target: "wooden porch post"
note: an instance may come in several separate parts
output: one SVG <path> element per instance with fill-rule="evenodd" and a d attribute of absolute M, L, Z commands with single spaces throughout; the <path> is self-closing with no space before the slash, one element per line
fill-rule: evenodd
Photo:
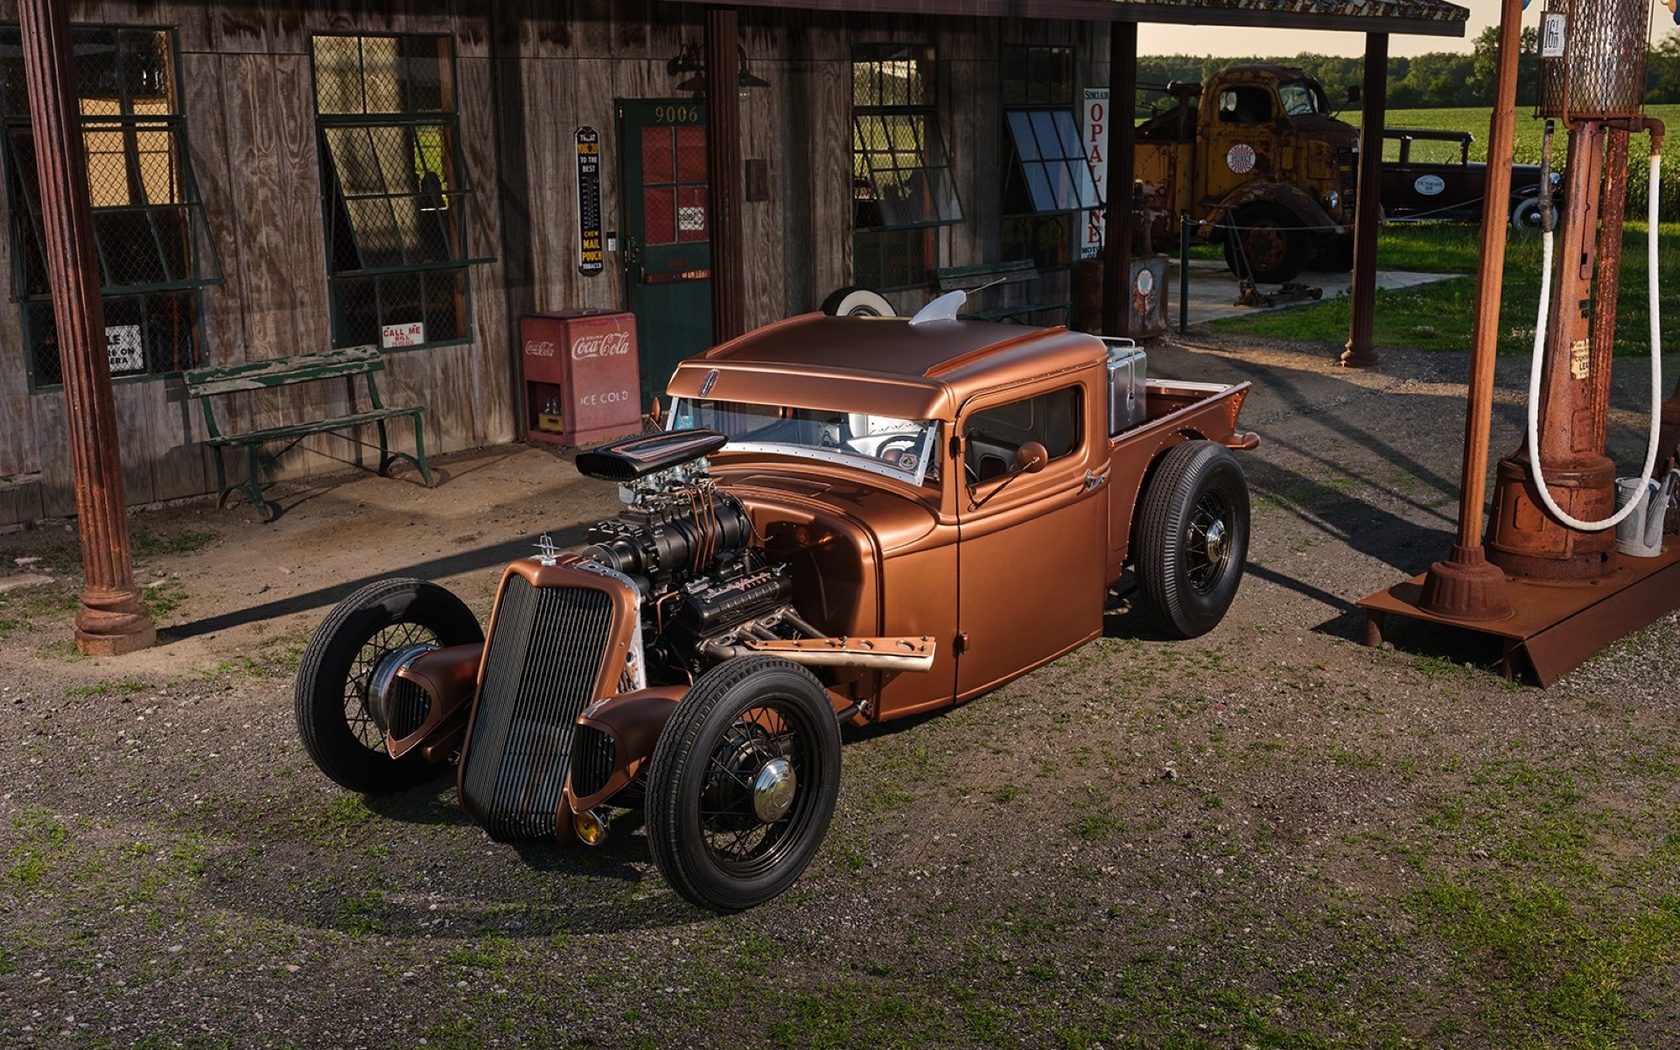
<path fill-rule="evenodd" d="M 156 629 L 135 587 L 115 412 L 95 250 L 84 144 L 75 89 L 73 53 L 67 7 L 63 0 L 20 0 L 18 5 L 29 106 L 37 150 L 36 158 L 42 206 L 42 233 L 49 272 L 66 402 L 66 417 L 84 567 L 84 589 L 74 623 L 77 647 L 90 655 L 118 655 L 152 645 Z"/>
<path fill-rule="evenodd" d="M 1341 365 L 1352 367 L 1371 367 L 1380 362 L 1373 345 L 1374 301 L 1383 132 L 1386 112 L 1386 70 L 1388 54 L 1388 35 L 1384 33 L 1367 34 L 1362 97 L 1362 113 L 1355 225 L 1354 261 L 1351 288 L 1351 313 L 1350 336 L 1340 360 Z"/>
<path fill-rule="evenodd" d="M 738 20 L 735 7 L 708 7 L 704 45 L 707 91 L 706 138 L 708 171 L 714 343 L 721 343 L 745 333 L 745 300 L 742 217 L 744 209 L 740 142 Z"/>
<path fill-rule="evenodd" d="M 1110 57 L 1109 135 L 1110 149 L 1104 219 L 1104 274 L 1102 300 L 1103 334 L 1125 337 L 1129 334 L 1130 275 L 1133 221 L 1132 194 L 1135 167 L 1133 118 L 1136 96 L 1137 25 L 1133 22 L 1114 22 L 1111 26 Z"/>

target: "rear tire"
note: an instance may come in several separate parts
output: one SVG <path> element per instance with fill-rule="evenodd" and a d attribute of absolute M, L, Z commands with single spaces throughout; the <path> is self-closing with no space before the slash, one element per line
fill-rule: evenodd
<path fill-rule="evenodd" d="M 387 755 L 384 729 L 377 723 L 368 701 L 368 682 L 381 660 L 400 649 L 417 644 L 445 646 L 483 641 L 483 633 L 472 611 L 449 590 L 420 579 L 392 578 L 366 585 L 341 601 L 315 631 L 303 654 L 295 688 L 295 712 L 301 741 L 315 764 L 331 779 L 350 790 L 371 794 L 386 794 L 414 786 L 438 776 L 446 767 L 426 760 L 418 750 L 394 760 Z"/>
<path fill-rule="evenodd" d="M 766 902 L 787 890 L 806 868 L 824 839 L 838 794 L 841 736 L 827 692 L 807 670 L 775 657 L 755 656 L 728 660 L 700 676 L 664 727 L 650 764 L 646 794 L 646 828 L 653 859 L 668 883 L 692 903 L 721 912 L 737 911 Z"/>
<path fill-rule="evenodd" d="M 1239 463 L 1228 449 L 1211 441 L 1197 440 L 1178 445 L 1163 455 L 1141 503 L 1136 564 L 1137 581 L 1151 622 L 1165 634 L 1188 639 L 1206 633 L 1219 623 L 1235 598 L 1245 566 L 1250 514 L 1248 487 Z"/>

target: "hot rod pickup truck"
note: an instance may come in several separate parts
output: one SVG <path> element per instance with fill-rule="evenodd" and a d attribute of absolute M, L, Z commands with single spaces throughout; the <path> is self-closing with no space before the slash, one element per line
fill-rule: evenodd
<path fill-rule="evenodd" d="M 1191 637 L 1213 629 L 1231 605 L 1243 573 L 1250 524 L 1247 483 L 1232 449 L 1254 448 L 1259 438 L 1235 427 L 1248 386 L 1145 380 L 1143 354 L 1128 344 L 1065 330 L 959 320 L 946 295 L 913 319 L 803 315 L 755 331 L 681 363 L 671 381 L 663 429 L 577 453 L 578 470 L 618 486 L 626 509 L 589 529 L 585 548 L 566 554 L 547 544 L 506 568 L 485 629 L 464 602 L 430 581 L 390 578 L 355 591 L 327 616 L 305 650 L 295 692 L 300 735 L 314 762 L 339 785 L 370 794 L 404 789 L 455 765 L 459 803 L 495 838 L 602 842 L 613 811 L 641 806 L 652 858 L 671 885 L 690 901 L 721 912 L 752 907 L 788 889 L 818 851 L 836 802 L 842 723 L 864 725 L 967 701 L 1100 636 L 1106 607 L 1136 594 L 1155 627 L 1169 636 Z"/>

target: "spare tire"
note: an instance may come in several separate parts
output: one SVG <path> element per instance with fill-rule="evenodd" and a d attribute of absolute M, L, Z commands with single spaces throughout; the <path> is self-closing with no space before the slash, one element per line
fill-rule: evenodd
<path fill-rule="evenodd" d="M 831 316 L 868 316 L 895 317 L 897 313 L 890 303 L 877 292 L 857 286 L 845 286 L 831 293 L 824 301 L 821 308 L 822 312 Z"/>

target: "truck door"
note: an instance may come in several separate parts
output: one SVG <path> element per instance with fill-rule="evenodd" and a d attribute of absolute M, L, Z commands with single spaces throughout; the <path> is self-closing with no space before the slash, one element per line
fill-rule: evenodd
<path fill-rule="evenodd" d="M 1269 86 L 1228 81 L 1216 89 L 1212 117 L 1205 131 L 1207 148 L 1200 170 L 1202 197 L 1207 204 L 1214 204 L 1239 186 L 1255 179 L 1276 177 L 1278 118 L 1276 96 Z"/>
<path fill-rule="evenodd" d="M 1080 381 L 1064 377 L 1059 383 L 976 398 L 958 417 L 961 463 L 965 476 L 957 484 L 959 501 L 957 697 L 967 698 L 1090 640 L 1101 632 L 1105 582 L 1106 490 L 1099 480 L 1106 467 L 1107 441 L 1097 441 L 1086 413 L 1103 411 Z M 1043 448 L 1043 466 L 1029 470 L 1016 465 L 1020 449 L 1033 441 Z"/>

